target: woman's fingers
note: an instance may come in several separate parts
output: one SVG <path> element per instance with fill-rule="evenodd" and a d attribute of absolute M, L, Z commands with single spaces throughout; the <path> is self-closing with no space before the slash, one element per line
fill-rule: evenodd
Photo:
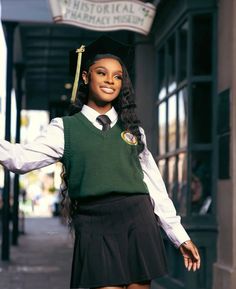
<path fill-rule="evenodd" d="M 195 261 L 193 264 L 193 271 L 195 272 L 197 269 L 197 263 Z"/>
<path fill-rule="evenodd" d="M 195 272 L 196 270 L 200 268 L 200 255 L 199 255 L 197 247 L 194 245 L 192 241 L 189 241 L 185 242 L 180 246 L 180 250 L 183 256 L 184 260 L 184 264 L 186 268 L 188 271 L 192 270 Z"/>
<path fill-rule="evenodd" d="M 188 267 L 188 271 L 190 271 L 192 269 L 193 263 L 191 259 L 189 257 L 189 261 L 188 264 L 189 262 Z"/>
<path fill-rule="evenodd" d="M 195 268 L 195 272 L 197 268 L 198 270 L 200 267 L 201 259 L 197 248 L 193 243 L 193 247 L 194 251 L 193 249 L 193 255 L 195 259 L 196 269 Z"/>
<path fill-rule="evenodd" d="M 197 249 L 195 245 L 193 243 L 193 248 L 192 252 L 195 259 L 198 260 L 200 259 L 200 257 Z"/>
<path fill-rule="evenodd" d="M 199 255 L 199 258 L 197 262 L 197 269 L 200 269 L 201 264 L 201 260 Z"/>
<path fill-rule="evenodd" d="M 188 267 L 188 258 L 185 258 L 184 256 L 184 263 L 186 270 Z"/>

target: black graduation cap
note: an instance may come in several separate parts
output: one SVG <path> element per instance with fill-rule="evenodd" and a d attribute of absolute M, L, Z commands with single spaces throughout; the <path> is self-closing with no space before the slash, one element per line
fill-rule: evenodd
<path fill-rule="evenodd" d="M 103 35 L 88 45 L 82 45 L 80 48 L 70 51 L 70 72 L 75 78 L 73 88 L 71 101 L 74 102 L 76 98 L 77 91 L 80 74 L 80 72 L 84 70 L 89 60 L 93 60 L 96 55 L 101 54 L 111 54 L 116 56 L 120 58 L 128 68 L 130 62 L 132 62 L 133 56 L 132 58 L 133 49 L 129 46 L 115 40 L 107 36 Z"/>

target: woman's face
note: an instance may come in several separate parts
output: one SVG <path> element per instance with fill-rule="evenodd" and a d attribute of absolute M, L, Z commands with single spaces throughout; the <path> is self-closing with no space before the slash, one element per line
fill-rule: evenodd
<path fill-rule="evenodd" d="M 102 106 L 109 104 L 116 98 L 117 98 L 120 92 L 122 85 L 122 77 L 123 73 L 122 71 L 122 67 L 119 61 L 115 59 L 111 58 L 105 58 L 98 60 L 93 64 L 90 67 L 88 72 L 84 71 L 82 74 L 82 77 L 85 83 L 89 85 L 88 104 L 92 104 L 91 103 Z"/>

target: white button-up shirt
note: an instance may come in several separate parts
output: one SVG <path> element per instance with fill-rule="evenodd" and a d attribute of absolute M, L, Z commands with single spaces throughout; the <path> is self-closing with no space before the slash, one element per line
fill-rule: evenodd
<path fill-rule="evenodd" d="M 0 141 L 0 164 L 1 164 L 12 172 L 23 174 L 32 170 L 41 168 L 56 162 L 62 158 L 64 151 L 64 130 L 62 118 L 54 118 L 51 121 L 43 135 L 38 138 L 33 142 L 28 144 L 12 144 L 7 141 L 3 140 Z M 139 158 L 144 176 L 143 180 L 146 184 L 151 198 L 155 214 L 159 217 L 159 223 L 175 246 L 178 247 L 184 242 L 190 239 L 180 221 L 180 216 L 177 215 L 173 203 L 167 193 L 163 180 L 153 157 L 147 147 L 144 130 L 140 128 L 143 141 L 145 145 L 144 150 L 139 154 Z M 96 119 L 99 114 L 98 112 L 86 105 L 85 104 L 80 112 L 96 127 L 102 130 L 102 125 L 100 125 Z M 114 107 L 105 114 L 111 119 L 111 127 L 117 123 L 118 117 Z"/>

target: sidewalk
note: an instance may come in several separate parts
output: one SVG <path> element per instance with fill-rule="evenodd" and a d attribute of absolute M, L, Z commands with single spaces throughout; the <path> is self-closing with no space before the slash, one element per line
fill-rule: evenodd
<path fill-rule="evenodd" d="M 25 220 L 25 234 L 19 236 L 19 246 L 11 246 L 11 253 L 10 262 L 4 262 L 0 261 L 0 289 L 69 289 L 71 263 L 73 250 L 73 241 L 71 236 L 68 232 L 67 226 L 61 225 L 59 218 L 30 218 Z"/>

